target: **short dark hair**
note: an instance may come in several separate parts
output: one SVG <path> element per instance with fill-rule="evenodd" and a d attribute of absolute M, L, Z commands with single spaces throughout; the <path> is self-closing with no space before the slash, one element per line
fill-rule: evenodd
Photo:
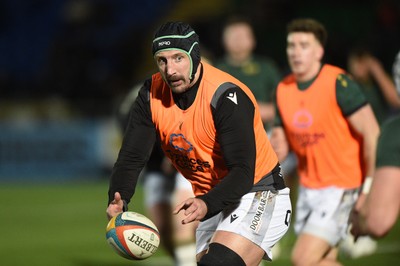
<path fill-rule="evenodd" d="M 295 19 L 290 22 L 287 26 L 287 34 L 295 32 L 301 32 L 312 33 L 324 48 L 325 44 L 326 46 L 327 36 L 327 32 L 323 24 L 314 19 L 308 18 L 298 18 L 300 19 Z"/>
<path fill-rule="evenodd" d="M 364 57 L 371 56 L 372 54 L 370 50 L 365 46 L 356 46 L 352 48 L 351 48 L 348 54 L 349 59 L 350 58 L 354 58 L 359 59 Z"/>
<path fill-rule="evenodd" d="M 253 28 L 253 24 L 251 20 L 248 17 L 239 15 L 233 15 L 229 17 L 228 17 L 223 25 L 223 29 L 224 29 L 232 25 L 239 24 L 246 24 L 251 28 Z"/>

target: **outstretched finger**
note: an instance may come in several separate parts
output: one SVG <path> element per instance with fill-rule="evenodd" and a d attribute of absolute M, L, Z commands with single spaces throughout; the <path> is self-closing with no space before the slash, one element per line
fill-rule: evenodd
<path fill-rule="evenodd" d="M 177 214 L 182 210 L 186 210 L 191 207 L 194 202 L 193 198 L 189 198 L 178 205 L 177 206 L 174 211 L 174 212 L 172 213 Z M 185 211 L 185 215 L 187 215 L 186 213 Z"/>
<path fill-rule="evenodd" d="M 174 216 L 175 215 L 177 214 L 182 210 L 183 210 L 185 206 L 185 202 L 180 203 L 179 205 L 177 205 L 173 211 Z"/>

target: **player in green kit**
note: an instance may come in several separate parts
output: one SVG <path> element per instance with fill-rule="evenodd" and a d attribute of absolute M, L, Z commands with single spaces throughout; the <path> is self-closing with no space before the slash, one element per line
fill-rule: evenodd
<path fill-rule="evenodd" d="M 223 28 L 222 36 L 222 40 L 225 51 L 225 55 L 216 61 L 214 65 L 218 68 L 224 70 L 238 79 L 248 86 L 252 91 L 259 105 L 262 119 L 267 129 L 275 114 L 275 110 L 273 104 L 273 97 L 275 89 L 281 78 L 280 70 L 272 59 L 254 53 L 256 46 L 256 40 L 251 23 L 246 18 L 238 17 L 233 17 L 228 19 Z"/>
<path fill-rule="evenodd" d="M 367 198 L 365 202 L 361 207 L 354 210 L 351 219 L 353 225 L 351 232 L 356 238 L 363 235 L 370 235 L 376 238 L 382 237 L 386 235 L 397 221 L 400 211 L 400 119 L 400 115 L 398 115 L 383 124 L 380 136 L 378 140 L 376 163 L 376 169 L 373 181 Z M 400 51 L 393 67 L 393 74 L 396 84 L 397 92 L 400 96 Z"/>

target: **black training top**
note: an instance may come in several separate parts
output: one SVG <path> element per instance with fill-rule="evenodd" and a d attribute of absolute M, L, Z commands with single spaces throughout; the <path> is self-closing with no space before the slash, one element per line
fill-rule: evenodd
<path fill-rule="evenodd" d="M 131 108 L 129 120 L 120 152 L 112 172 L 109 191 L 109 203 L 113 200 L 115 192 L 120 192 L 122 199 L 129 202 L 134 193 L 135 188 L 140 172 L 146 163 L 148 159 L 153 146 L 157 138 L 156 130 L 152 120 L 150 104 L 148 95 L 151 85 L 151 79 L 147 79 L 141 89 L 137 98 Z M 241 121 L 253 121 L 255 109 L 251 100 L 241 89 L 237 91 L 237 87 L 233 87 L 225 92 L 219 99 L 213 113 L 216 129 L 218 133 L 218 143 L 236 143 L 242 139 L 248 139 L 255 143 L 254 131 L 252 127 L 243 127 L 239 129 Z M 236 174 L 229 175 L 229 180 L 224 180 L 206 194 L 199 197 L 206 202 L 208 209 L 206 219 L 219 212 L 226 206 L 234 201 L 239 201 L 242 196 L 250 191 L 253 185 L 253 175 L 251 180 L 244 180 L 243 175 L 238 170 Z M 255 150 L 254 146 L 243 143 L 243 145 L 224 145 L 223 150 L 224 160 L 231 165 L 240 165 L 240 160 L 254 158 Z M 183 93 L 173 95 L 175 102 L 179 108 L 185 110 L 191 106 L 195 99 L 202 75 L 202 70 L 201 70 L 199 79 L 191 89 Z M 230 101 L 226 96 L 236 88 L 238 102 L 247 103 L 239 105 L 240 112 L 234 112 L 228 107 L 232 104 L 224 104 L 225 101 Z M 254 171 L 255 163 L 250 163 Z M 248 135 L 243 138 L 243 134 Z"/>

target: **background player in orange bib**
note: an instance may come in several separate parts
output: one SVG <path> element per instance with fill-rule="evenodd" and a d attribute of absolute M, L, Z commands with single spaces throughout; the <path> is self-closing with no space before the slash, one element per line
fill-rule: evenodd
<path fill-rule="evenodd" d="M 357 84 L 348 77 L 342 69 L 322 62 L 327 34 L 323 25 L 312 19 L 297 19 L 288 24 L 287 41 L 287 55 L 292 74 L 283 79 L 278 86 L 276 95 L 277 115 L 271 141 L 281 161 L 285 157 L 290 147 L 295 153 L 298 159 L 299 193 L 295 215 L 296 219 L 295 230 L 298 235 L 292 254 L 293 265 L 341 265 L 337 260 L 337 244 L 346 236 L 349 214 L 358 197 L 358 192 L 365 176 L 373 176 L 376 144 L 379 128 L 371 108 Z M 365 196 L 361 194 L 358 205 L 362 202 Z"/>

